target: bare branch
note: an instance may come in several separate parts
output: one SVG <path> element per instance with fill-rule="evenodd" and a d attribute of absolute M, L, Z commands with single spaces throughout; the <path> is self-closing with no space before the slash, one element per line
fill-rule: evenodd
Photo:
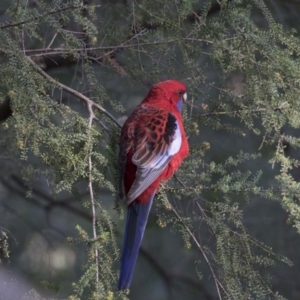
<path fill-rule="evenodd" d="M 93 188 L 93 177 L 92 152 L 93 148 L 92 141 L 92 124 L 93 120 L 95 117 L 94 113 L 92 109 L 92 104 L 88 102 L 89 118 L 89 123 L 88 144 L 88 152 L 89 150 L 88 158 L 89 180 L 89 184 L 88 184 L 90 196 L 92 211 L 92 220 L 93 238 L 96 242 L 97 238 L 97 234 L 96 223 L 97 222 L 96 213 L 95 202 Z M 95 245 L 94 254 L 95 252 L 96 277 L 96 281 L 98 284 L 99 280 L 99 270 L 98 266 L 99 260 L 99 256 L 98 250 Z"/>
<path fill-rule="evenodd" d="M 61 83 L 50 76 L 45 72 L 36 64 L 33 61 L 30 57 L 26 56 L 25 56 L 28 62 L 34 67 L 37 72 L 48 80 L 61 88 L 65 91 L 84 101 L 87 105 L 89 109 L 89 107 L 94 107 L 96 108 L 103 113 L 113 121 L 117 126 L 121 127 L 120 123 L 106 110 L 101 106 L 90 99 L 81 93 Z"/>

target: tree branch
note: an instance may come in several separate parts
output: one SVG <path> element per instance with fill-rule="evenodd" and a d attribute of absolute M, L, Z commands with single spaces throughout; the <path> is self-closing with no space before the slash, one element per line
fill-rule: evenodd
<path fill-rule="evenodd" d="M 29 63 L 33 66 L 36 71 L 45 78 L 57 86 L 61 88 L 65 91 L 84 101 L 87 105 L 90 110 L 89 106 L 90 107 L 94 107 L 96 108 L 109 118 L 117 125 L 121 128 L 121 126 L 117 120 L 106 110 L 101 106 L 90 99 L 81 93 L 61 83 L 50 76 L 45 72 L 38 66 L 33 61 L 30 57 L 26 56 L 25 57 Z"/>
<path fill-rule="evenodd" d="M 97 238 L 97 230 L 96 225 L 97 221 L 95 203 L 93 188 L 93 175 L 92 154 L 93 149 L 92 138 L 92 124 L 93 120 L 95 117 L 94 113 L 92 109 L 92 104 L 88 102 L 89 118 L 89 122 L 88 143 L 88 162 L 89 178 L 89 182 L 88 184 L 91 203 L 92 211 L 92 222 L 93 238 L 96 242 Z M 95 256 L 96 276 L 96 283 L 100 282 L 99 281 L 99 255 L 98 250 L 96 245 L 94 251 Z"/>
<path fill-rule="evenodd" d="M 34 17 L 34 18 L 27 20 L 15 23 L 8 23 L 10 24 L 0 26 L 1 31 L 2 30 L 4 29 L 18 26 L 23 25 L 30 22 L 36 21 L 40 19 L 44 18 L 49 15 L 54 15 L 52 14 L 60 13 L 66 11 L 70 9 L 76 9 L 84 7 L 81 5 L 76 6 L 72 5 L 73 6 L 67 6 L 63 8 L 57 10 L 51 11 L 42 15 Z"/>
<path fill-rule="evenodd" d="M 210 270 L 214 280 L 218 295 L 220 300 L 222 300 L 222 298 L 219 287 L 221 287 L 224 292 L 226 293 L 226 291 L 216 275 L 212 265 L 206 254 L 204 249 L 195 236 L 188 227 L 180 216 L 176 209 L 171 205 L 171 209 L 176 218 L 178 219 L 183 226 L 194 242 L 200 251 L 206 262 Z"/>
<path fill-rule="evenodd" d="M 88 220 L 92 219 L 91 215 L 85 211 L 71 204 L 74 199 L 73 197 L 67 198 L 63 200 L 57 200 L 48 195 L 40 190 L 36 188 L 32 188 L 25 184 L 20 178 L 15 175 L 11 175 L 8 180 L 0 177 L 1 183 L 6 186 L 9 190 L 12 190 L 19 195 L 26 198 L 26 190 L 30 189 L 34 195 L 43 198 L 48 204 L 43 204 L 38 200 L 33 197 L 31 199 L 31 204 L 41 207 L 47 211 L 49 211 L 58 206 L 69 211 L 70 212 L 80 217 Z M 14 181 L 23 191 L 12 186 L 11 181 Z"/>

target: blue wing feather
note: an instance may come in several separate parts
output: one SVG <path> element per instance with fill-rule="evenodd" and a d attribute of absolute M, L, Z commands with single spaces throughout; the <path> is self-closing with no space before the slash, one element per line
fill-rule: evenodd
<path fill-rule="evenodd" d="M 124 238 L 121 257 L 121 265 L 119 281 L 118 285 L 118 289 L 120 290 L 129 288 L 132 278 L 138 254 L 139 250 L 143 237 L 149 214 L 153 201 L 155 194 L 155 192 L 150 198 L 147 203 L 140 204 L 136 201 L 129 205 L 128 207 L 126 223 Z"/>

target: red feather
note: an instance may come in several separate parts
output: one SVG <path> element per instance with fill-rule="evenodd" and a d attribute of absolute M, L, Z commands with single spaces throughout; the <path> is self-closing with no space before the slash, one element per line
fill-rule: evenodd
<path fill-rule="evenodd" d="M 120 174 L 119 189 L 122 197 L 124 189 L 127 198 L 128 212 L 122 257 L 121 273 L 119 283 L 119 288 L 122 289 L 129 287 L 138 251 L 141 241 L 154 195 L 159 186 L 161 181 L 166 181 L 173 175 L 189 152 L 187 140 L 183 125 L 182 118 L 180 113 L 182 102 L 186 95 L 186 87 L 180 82 L 173 80 L 168 80 L 157 84 L 153 86 L 144 100 L 137 107 L 129 117 L 125 123 L 121 132 L 119 162 Z M 141 228 L 136 228 L 140 225 Z"/>
<path fill-rule="evenodd" d="M 147 201 L 148 197 L 158 188 L 160 182 L 168 180 L 174 173 L 188 154 L 188 145 L 184 129 L 180 112 L 177 107 L 178 102 L 186 91 L 185 87 L 182 83 L 172 80 L 168 80 L 154 85 L 147 96 L 128 118 L 123 127 L 121 134 L 120 153 L 121 161 L 120 165 L 125 168 L 124 177 L 119 179 L 124 182 L 125 194 L 127 195 L 135 179 L 138 163 L 133 163 L 132 158 L 134 154 L 142 152 L 149 160 L 153 159 L 153 156 L 158 154 L 165 149 L 170 141 L 166 142 L 163 138 L 166 133 L 166 126 L 168 114 L 171 113 L 176 119 L 178 123 L 182 138 L 180 150 L 173 156 L 164 170 L 156 180 L 138 196 L 135 200 L 142 203 Z M 126 154 L 126 165 L 124 165 L 124 157 Z"/>

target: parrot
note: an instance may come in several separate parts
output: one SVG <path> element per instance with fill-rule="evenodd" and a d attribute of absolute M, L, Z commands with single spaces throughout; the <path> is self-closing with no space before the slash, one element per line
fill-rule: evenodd
<path fill-rule="evenodd" d="M 174 80 L 166 80 L 153 85 L 144 100 L 138 105 L 127 119 L 122 128 L 120 137 L 118 165 L 119 167 L 119 195 L 121 199 L 124 197 L 127 205 L 127 212 L 125 230 L 123 244 L 121 254 L 121 264 L 118 285 L 118 290 L 124 290 L 129 289 L 132 279 L 139 250 L 143 237 L 149 214 L 155 194 L 162 181 L 166 181 L 171 177 L 181 164 L 183 160 L 188 154 L 189 150 L 188 143 L 182 119 L 181 113 L 183 102 L 187 100 L 186 86 L 181 82 Z"/>

